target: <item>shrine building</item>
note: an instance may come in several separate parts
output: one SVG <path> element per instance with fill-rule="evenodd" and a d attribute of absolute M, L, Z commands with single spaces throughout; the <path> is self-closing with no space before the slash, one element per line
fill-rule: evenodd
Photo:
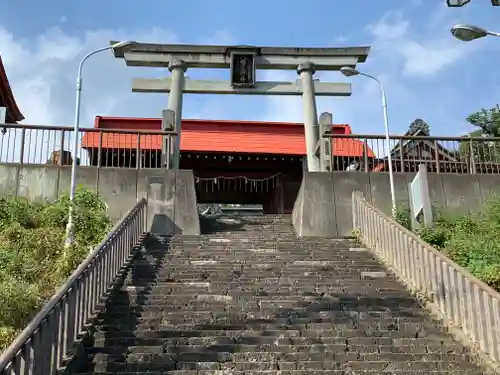
<path fill-rule="evenodd" d="M 25 119 L 17 105 L 8 80 L 7 75 L 0 56 L 0 108 L 3 108 L 2 111 L 5 111 L 5 123 L 9 124 L 14 123 L 14 124 Z"/>
<path fill-rule="evenodd" d="M 291 123 L 221 120 L 182 119 L 182 127 L 180 169 L 193 170 L 196 182 L 198 203 L 221 203 L 262 204 L 269 207 L 268 212 L 291 212 L 302 179 L 302 172 L 306 165 L 305 160 L 306 150 L 303 123 Z M 162 139 L 160 135 L 141 136 L 140 151 L 137 147 L 137 134 L 95 133 L 84 133 L 81 147 L 87 151 L 90 165 L 97 166 L 99 162 L 103 167 L 154 168 L 160 167 Z M 161 118 L 135 118 L 105 117 L 97 116 L 93 127 L 100 129 L 161 130 L 162 122 Z M 353 158 L 362 158 L 364 150 L 363 142 L 353 139 L 332 139 L 332 155 L 337 159 L 335 165 L 340 169 L 347 167 Z M 351 134 L 350 125 L 332 125 L 332 134 Z M 368 157 L 374 157 L 372 150 L 368 150 Z"/>

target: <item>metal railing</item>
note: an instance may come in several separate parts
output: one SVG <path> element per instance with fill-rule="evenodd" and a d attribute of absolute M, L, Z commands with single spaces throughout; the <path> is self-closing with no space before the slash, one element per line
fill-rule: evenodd
<path fill-rule="evenodd" d="M 360 232 L 362 242 L 374 251 L 411 289 L 423 293 L 426 299 L 431 303 L 430 307 L 438 314 L 445 318 L 452 326 L 461 330 L 472 343 L 496 363 L 500 363 L 500 294 L 475 277 L 466 270 L 455 263 L 411 232 L 384 214 L 372 205 L 358 192 L 353 192 L 352 200 L 353 218 L 353 227 Z"/>
<path fill-rule="evenodd" d="M 394 172 L 416 172 L 420 164 L 427 164 L 428 171 L 436 173 L 479 174 L 500 174 L 500 137 L 441 137 L 419 136 L 402 136 L 390 135 L 390 147 Z M 330 170 L 335 171 L 357 170 L 369 172 L 387 172 L 389 167 L 387 155 L 385 135 L 347 135 L 325 134 L 324 138 L 331 138 L 332 142 L 331 147 L 332 157 Z"/>
<path fill-rule="evenodd" d="M 146 227 L 147 207 L 147 200 L 143 197 L 113 228 L 105 239 L 89 254 L 85 260 L 71 275 L 64 284 L 37 314 L 23 331 L 0 357 L 0 371 L 1 375 L 12 374 L 30 374 L 45 375 L 54 374 L 64 362 L 69 351 L 84 331 L 85 326 L 97 311 L 98 305 L 101 301 L 131 255 L 133 249 L 140 241 Z"/>
<path fill-rule="evenodd" d="M 78 131 L 79 145 L 77 156 L 77 161 L 80 166 L 143 168 L 160 168 L 162 164 L 161 160 L 162 144 L 165 140 L 167 146 L 172 145 L 176 132 L 159 131 L 106 129 L 85 128 Z M 46 126 L 11 124 L 0 124 L 0 164 L 14 163 L 18 164 L 57 165 L 71 165 L 74 155 L 72 155 L 72 139 L 74 135 L 73 127 Z"/>
<path fill-rule="evenodd" d="M 427 164 L 429 172 L 441 173 L 500 174 L 500 138 L 488 137 L 440 137 L 418 136 L 399 136 L 391 135 L 390 140 L 390 148 L 392 152 L 393 168 L 394 172 L 415 172 L 420 164 Z M 162 167 L 161 155 L 163 142 L 172 145 L 176 132 L 151 131 L 128 129 L 107 129 L 85 128 L 79 131 L 79 148 L 76 156 L 79 165 L 102 168 L 109 167 L 120 167 L 142 169 Z M 71 165 L 74 156 L 71 151 L 73 128 L 66 127 L 8 124 L 0 124 L 0 164 Z M 358 170 L 370 172 L 379 172 L 388 171 L 388 165 L 385 136 L 381 135 L 353 135 L 325 134 L 324 137 L 331 138 L 331 171 Z"/>

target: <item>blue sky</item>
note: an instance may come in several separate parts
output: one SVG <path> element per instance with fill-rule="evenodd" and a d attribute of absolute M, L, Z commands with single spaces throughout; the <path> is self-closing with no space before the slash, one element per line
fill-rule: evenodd
<path fill-rule="evenodd" d="M 500 71 L 496 64 L 500 50 L 500 40 L 492 37 L 470 43 L 458 42 L 448 31 L 455 23 L 470 23 L 493 29 L 497 26 L 500 9 L 491 6 L 489 0 L 474 0 L 466 7 L 456 9 L 446 8 L 444 0 L 311 0 L 307 1 L 283 0 L 240 2 L 224 0 L 143 1 L 121 0 L 49 1 L 42 4 L 34 0 L 5 0 L 0 15 L 0 51 L 19 105 L 27 118 L 25 123 L 38 124 L 70 125 L 73 119 L 75 76 L 78 62 L 82 55 L 97 47 L 107 45 L 110 39 L 165 43 L 273 45 L 277 46 L 330 47 L 372 45 L 372 51 L 366 63 L 358 65 L 359 69 L 379 77 L 386 87 L 392 133 L 403 133 L 414 118 L 423 118 L 428 122 L 434 135 L 457 135 L 469 131 L 465 117 L 481 107 L 493 107 L 500 96 Z M 90 59 L 84 69 L 83 126 L 91 126 L 95 115 L 147 117 L 158 117 L 167 104 L 167 96 L 159 94 L 131 94 L 131 79 L 135 77 L 163 77 L 169 74 L 165 69 L 130 68 L 107 52 Z M 300 98 L 190 95 L 185 97 L 184 118 L 269 120 L 274 121 L 301 121 L 302 113 Z M 353 95 L 347 98 L 318 99 L 318 111 L 331 111 L 335 122 L 351 124 L 354 132 L 375 134 L 383 132 L 383 121 L 378 87 L 364 77 L 352 77 Z M 264 80 L 296 80 L 296 72 L 259 72 L 259 78 Z M 226 71 L 188 70 L 187 75 L 193 78 L 223 78 L 229 76 Z M 322 81 L 348 81 L 339 72 L 317 74 Z"/>

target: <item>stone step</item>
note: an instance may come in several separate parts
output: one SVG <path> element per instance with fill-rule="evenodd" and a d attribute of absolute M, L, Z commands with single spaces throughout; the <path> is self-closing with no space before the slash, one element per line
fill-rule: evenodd
<path fill-rule="evenodd" d="M 298 280 L 304 279 L 325 278 L 340 278 L 348 280 L 362 279 L 364 273 L 366 276 L 376 272 L 380 273 L 380 277 L 385 277 L 384 269 L 372 267 L 356 268 L 336 268 L 332 266 L 311 267 L 289 266 L 280 267 L 273 264 L 260 263 L 247 266 L 242 265 L 231 267 L 212 265 L 199 266 L 181 265 L 169 265 L 164 267 L 160 267 L 155 270 L 155 277 L 170 277 L 178 275 L 186 278 L 190 278 L 203 276 L 207 278 L 245 278 L 286 277 Z M 144 266 L 142 267 L 136 267 L 131 270 L 131 275 L 137 277 L 147 275 L 151 275 L 151 266 Z"/>
<path fill-rule="evenodd" d="M 201 347 L 196 350 L 180 350 L 176 347 L 171 347 L 165 352 L 154 352 L 142 353 L 138 352 L 118 353 L 97 353 L 92 355 L 92 363 L 108 363 L 139 362 L 141 358 L 145 361 L 158 362 L 163 361 L 167 362 L 172 361 L 179 363 L 240 363 L 263 362 L 286 363 L 309 362 L 323 362 L 327 361 L 336 362 L 337 367 L 341 368 L 346 364 L 361 361 L 382 361 L 399 362 L 410 361 L 463 363 L 470 361 L 471 356 L 467 354 L 429 353 L 375 353 L 341 352 L 322 351 L 318 352 L 307 350 L 300 352 L 281 351 L 271 352 L 267 351 L 237 352 L 214 350 Z"/>
<path fill-rule="evenodd" d="M 165 302 L 165 306 L 170 306 L 173 300 L 177 303 L 184 303 L 207 302 L 224 303 L 225 305 L 238 304 L 257 304 L 262 310 L 267 307 L 292 309 L 296 308 L 301 309 L 305 313 L 316 311 L 322 309 L 334 311 L 339 309 L 350 310 L 363 310 L 367 309 L 389 311 L 387 310 L 400 311 L 410 306 L 417 310 L 421 310 L 417 300 L 412 298 L 391 298 L 391 299 L 371 297 L 354 296 L 354 298 L 340 298 L 326 294 L 320 297 L 304 295 L 289 296 L 277 298 L 275 296 L 257 295 L 251 292 L 241 292 L 235 291 L 232 293 L 225 294 L 207 293 L 200 293 L 196 295 L 188 293 L 169 294 Z M 117 302 L 121 300 L 130 300 L 127 296 L 117 295 L 111 302 Z"/>
<path fill-rule="evenodd" d="M 200 320 L 195 322 L 182 324 L 171 319 L 167 321 L 150 320 L 139 323 L 132 322 L 129 324 L 123 322 L 115 324 L 111 323 L 100 325 L 97 332 L 106 337 L 121 337 L 125 336 L 138 337 L 155 337 L 159 338 L 166 337 L 179 327 L 185 330 L 190 327 L 194 330 L 207 328 L 208 329 L 220 328 L 223 330 L 227 330 L 231 328 L 235 331 L 243 329 L 256 329 L 267 325 L 260 323 L 251 324 L 250 323 L 238 325 L 220 324 L 214 324 Z M 332 337 L 336 337 L 346 339 L 357 337 L 394 339 L 401 339 L 420 335 L 430 337 L 439 338 L 444 334 L 441 328 L 437 327 L 428 327 L 424 328 L 420 327 L 416 324 L 411 325 L 407 324 L 406 329 L 397 330 L 377 330 L 363 329 L 339 330 L 331 333 Z M 274 322 L 267 326 L 273 328 L 284 326 L 294 329 L 299 325 L 295 324 L 290 324 L 278 322 Z M 304 325 L 311 330 L 315 330 L 315 323 L 309 323 Z"/>
<path fill-rule="evenodd" d="M 376 296 L 369 299 L 377 298 L 394 299 L 413 299 L 401 286 L 397 285 L 391 288 L 381 288 L 376 284 L 366 285 L 361 291 L 359 285 L 350 286 L 330 284 L 332 283 L 302 285 L 300 284 L 290 285 L 288 281 L 280 283 L 241 283 L 237 282 L 231 283 L 214 283 L 209 281 L 184 283 L 170 282 L 149 283 L 146 285 L 137 285 L 131 280 L 124 283 L 124 284 L 116 293 L 132 296 L 144 295 L 163 298 L 163 295 L 181 292 L 184 294 L 197 293 L 209 290 L 213 292 L 225 292 L 229 291 L 254 292 L 273 294 L 289 293 L 291 295 L 306 295 L 322 297 L 326 294 L 332 295 L 336 298 L 350 300 L 354 298 L 358 299 L 362 298 L 366 298 L 368 294 Z M 363 294 L 355 297 L 348 297 L 345 295 L 358 288 Z"/>
<path fill-rule="evenodd" d="M 149 274 L 145 272 L 129 276 L 127 280 L 133 280 L 138 285 L 144 285 L 153 281 L 160 282 L 209 282 L 218 284 L 225 283 L 237 282 L 241 284 L 259 284 L 264 283 L 269 279 L 269 284 L 294 285 L 307 285 L 307 286 L 323 284 L 332 284 L 332 276 L 336 278 L 342 276 L 344 279 L 338 281 L 337 285 L 352 286 L 359 286 L 361 290 L 363 285 L 373 280 L 367 279 L 363 281 L 360 277 L 360 273 L 352 275 L 347 274 L 337 275 L 319 275 L 311 273 L 298 277 L 294 275 L 280 274 L 266 275 L 266 273 L 237 275 L 230 272 L 226 274 L 220 273 L 216 274 L 212 273 L 201 272 L 196 274 L 188 274 L 180 272 L 171 272 L 163 274 Z M 394 281 L 385 278 L 371 284 L 384 288 L 390 288 L 394 286 Z"/>
<path fill-rule="evenodd" d="M 255 370 L 223 372 L 216 370 L 176 370 L 163 372 L 154 372 L 150 371 L 146 372 L 121 372 L 120 375 L 483 375 L 484 373 L 478 370 L 473 369 L 465 370 L 438 370 L 434 371 L 430 370 L 423 372 L 419 370 L 390 370 L 386 371 L 372 370 L 361 370 L 354 372 L 346 372 L 343 370 L 310 370 L 275 370 L 267 371 Z M 116 375 L 112 372 L 99 372 L 99 374 L 106 375 Z M 86 375 L 96 374 L 95 372 L 81 374 Z"/>
<path fill-rule="evenodd" d="M 192 267 L 194 271 L 200 268 L 207 269 L 220 269 L 237 268 L 247 265 L 250 267 L 260 264 L 264 264 L 263 268 L 289 268 L 294 271 L 307 270 L 307 269 L 318 270 L 335 268 L 348 271 L 350 270 L 365 269 L 369 267 L 380 269 L 385 269 L 382 265 L 374 261 L 367 260 L 359 262 L 355 259 L 345 259 L 327 260 L 319 258 L 313 259 L 302 257 L 302 259 L 291 258 L 284 256 L 256 257 L 224 257 L 220 256 L 211 258 L 205 257 L 186 257 L 183 253 L 183 256 L 168 256 L 154 265 L 166 267 Z M 133 268 L 147 267 L 151 267 L 151 260 L 144 259 L 139 259 L 134 263 Z"/>
<path fill-rule="evenodd" d="M 474 363 L 462 361 L 458 362 L 450 361 L 432 361 L 418 360 L 410 361 L 370 360 L 360 360 L 344 363 L 334 361 L 326 355 L 323 360 L 290 362 L 284 361 L 263 361 L 256 358 L 249 362 L 180 362 L 168 354 L 160 354 L 150 355 L 141 354 L 127 356 L 127 362 L 95 363 L 90 363 L 84 372 L 126 372 L 189 370 L 232 371 L 243 371 L 300 370 L 342 370 L 346 371 L 373 370 L 383 371 L 388 369 L 393 370 L 403 370 L 412 371 L 419 370 L 426 374 L 430 371 L 442 371 L 476 369 Z"/>
<path fill-rule="evenodd" d="M 211 285 L 215 291 L 221 284 L 231 288 L 246 287 L 252 286 L 256 288 L 279 287 L 291 287 L 309 290 L 311 288 L 328 288 L 334 290 L 340 290 L 342 294 L 346 295 L 353 298 L 365 295 L 369 292 L 376 293 L 393 290 L 404 290 L 402 286 L 391 279 L 385 278 L 376 282 L 372 282 L 373 280 L 354 279 L 350 280 L 338 280 L 334 284 L 331 279 L 325 278 L 303 278 L 299 279 L 295 278 L 283 277 L 255 278 L 208 278 L 202 274 L 195 278 L 185 278 L 181 275 L 173 277 L 165 277 L 157 278 L 153 275 L 150 277 L 127 277 L 125 284 L 136 287 L 145 287 L 149 288 L 169 285 L 173 283 L 195 285 L 200 287 L 204 285 Z"/>
<path fill-rule="evenodd" d="M 214 237 L 212 238 L 199 238 L 198 240 L 178 242 L 174 240 L 170 242 L 171 248 L 175 249 L 180 248 L 190 248 L 194 247 L 211 248 L 215 249 L 220 248 L 231 247 L 242 248 L 243 246 L 256 245 L 260 246 L 265 245 L 276 247 L 280 249 L 284 249 L 288 248 L 294 251 L 298 251 L 306 249 L 311 250 L 316 249 L 320 251 L 344 250 L 363 246 L 355 242 L 314 243 L 308 242 L 298 242 L 295 238 L 269 237 Z"/>
<path fill-rule="evenodd" d="M 263 350 L 277 346 L 307 347 L 311 348 L 324 345 L 340 349 L 342 353 L 347 351 L 365 353 L 391 352 L 412 353 L 416 352 L 429 353 L 453 353 L 466 354 L 470 352 L 462 345 L 453 341 L 449 338 L 391 338 L 328 336 L 326 331 L 310 331 L 276 330 L 263 332 L 251 331 L 171 331 L 165 332 L 165 337 L 156 337 L 152 334 L 144 337 L 140 336 L 107 334 L 101 331 L 97 331 L 94 336 L 94 349 L 88 350 L 117 351 L 123 352 L 124 348 L 132 348 L 137 352 L 159 348 L 173 347 L 181 345 L 191 345 L 209 347 L 213 345 L 235 345 L 240 348 L 253 347 Z M 311 336 L 299 336 L 302 334 L 308 334 Z"/>
<path fill-rule="evenodd" d="M 249 330 L 260 331 L 286 329 L 302 331 L 315 337 L 319 331 L 326 329 L 331 329 L 331 323 L 283 324 L 278 323 L 264 324 L 266 323 L 228 324 L 212 324 L 199 322 L 199 324 L 193 323 L 186 324 L 156 325 L 143 325 L 139 327 L 133 327 L 129 329 L 124 329 L 125 324 L 121 325 L 102 326 L 96 333 L 97 338 L 105 337 L 108 338 L 128 337 L 147 338 L 162 338 L 175 337 L 175 335 L 188 334 L 185 332 L 211 331 L 234 331 L 236 335 L 243 330 Z M 390 345 L 391 340 L 408 338 L 420 335 L 423 337 L 439 339 L 445 334 L 438 328 L 427 328 L 418 330 L 405 332 L 404 336 L 400 331 L 370 331 L 366 330 L 367 334 L 363 336 L 355 330 L 347 331 L 342 331 L 343 336 L 335 336 L 344 340 L 362 337 L 371 339 L 370 344 L 377 340 L 382 344 Z M 331 334 L 340 334 L 338 330 Z M 346 336 L 351 333 L 354 336 Z"/>
<path fill-rule="evenodd" d="M 395 355 L 431 355 L 438 356 L 449 355 L 464 359 L 471 356 L 462 346 L 451 343 L 447 345 L 438 342 L 430 344 L 424 343 L 413 346 L 407 345 L 398 346 L 390 345 L 371 346 L 340 343 L 324 343 L 296 344 L 291 344 L 290 340 L 269 337 L 268 343 L 250 344 L 237 344 L 230 342 L 223 343 L 223 339 L 232 340 L 230 337 L 206 337 L 202 338 L 185 338 L 186 345 L 180 339 L 174 340 L 170 339 L 153 346 L 118 345 L 114 346 L 95 346 L 86 351 L 91 356 L 104 354 L 109 355 L 143 354 L 154 353 L 158 354 L 165 353 L 179 354 L 184 353 L 211 353 L 215 352 L 244 353 L 268 352 L 275 353 L 322 353 L 326 352 L 335 354 L 358 355 L 378 354 L 382 356 Z M 116 339 L 111 339 L 113 343 L 139 343 L 141 339 L 134 340 L 124 339 L 120 342 Z M 313 341 L 304 339 L 303 343 Z M 242 342 L 246 342 L 243 337 Z M 323 339 L 328 341 L 328 337 Z"/>
<path fill-rule="evenodd" d="M 189 287 L 185 286 L 173 287 L 161 287 L 153 286 L 145 288 L 131 286 L 127 286 L 121 289 L 119 294 L 116 295 L 116 301 L 126 301 L 128 300 L 137 302 L 156 301 L 167 299 L 173 295 L 182 294 L 187 294 L 194 295 L 198 293 L 209 294 L 237 296 L 254 296 L 269 297 L 281 299 L 289 297 L 311 297 L 322 298 L 326 293 L 331 295 L 345 293 L 347 289 L 337 288 L 304 288 L 300 289 L 291 287 L 271 288 L 256 288 L 253 286 L 241 286 L 221 285 L 216 288 L 207 283 L 208 285 L 204 287 L 197 286 Z M 407 304 L 414 299 L 407 296 L 404 292 L 389 291 L 387 292 L 378 292 L 378 297 L 382 300 L 378 305 L 383 305 L 382 299 L 390 299 L 390 302 L 386 303 L 392 305 L 398 303 Z M 362 303 L 356 302 L 343 302 L 340 300 L 344 305 L 358 306 Z M 370 303 L 375 300 L 370 299 Z"/>

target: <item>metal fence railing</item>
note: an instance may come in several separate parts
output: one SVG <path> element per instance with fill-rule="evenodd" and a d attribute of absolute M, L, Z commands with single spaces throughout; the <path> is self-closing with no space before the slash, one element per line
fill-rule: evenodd
<path fill-rule="evenodd" d="M 94 315 L 97 311 L 98 304 L 106 294 L 113 282 L 118 276 L 132 253 L 133 249 L 140 241 L 146 227 L 147 207 L 147 200 L 143 197 L 114 227 L 103 241 L 90 253 L 86 259 L 72 274 L 65 283 L 45 305 L 16 339 L 0 357 L 0 374 L 5 375 L 9 374 L 45 375 L 54 374 L 62 364 L 68 352 L 84 331 L 84 326 Z"/>
<path fill-rule="evenodd" d="M 84 166 L 106 167 L 147 168 L 158 168 L 162 166 L 161 159 L 163 141 L 169 147 L 177 133 L 173 132 L 157 131 L 84 128 L 78 132 L 78 149 L 76 157 L 79 165 Z M 0 164 L 14 163 L 18 164 L 57 165 L 72 165 L 73 156 L 72 151 L 74 136 L 73 127 L 43 126 L 12 124 L 0 124 Z"/>
<path fill-rule="evenodd" d="M 392 268 L 401 279 L 413 289 L 423 293 L 429 300 L 433 309 L 455 327 L 459 329 L 484 353 L 496 363 L 500 363 L 500 294 L 482 282 L 467 271 L 456 264 L 440 252 L 394 221 L 372 205 L 358 192 L 354 192 L 352 197 L 353 219 L 353 227 L 359 230 L 362 242 L 370 248 L 387 264 Z"/>
<path fill-rule="evenodd" d="M 441 173 L 500 174 L 500 138 L 488 137 L 441 137 L 419 136 L 392 136 L 389 141 L 394 172 L 416 172 L 419 164 L 426 164 L 429 172 Z M 162 145 L 172 145 L 176 132 L 151 131 L 128 129 L 110 129 L 82 128 L 78 135 L 78 151 L 76 157 L 79 165 L 98 167 L 118 167 L 142 169 L 162 167 Z M 5 164 L 70 165 L 73 159 L 72 150 L 74 132 L 72 127 L 41 126 L 13 124 L 0 124 L 0 164 Z M 331 155 L 330 170 L 334 171 L 357 170 L 369 172 L 387 172 L 389 168 L 385 137 L 381 135 L 355 135 L 325 134 L 324 137 L 331 139 Z"/>
<path fill-rule="evenodd" d="M 441 137 L 419 136 L 400 136 L 390 135 L 390 143 L 393 172 L 416 172 L 420 164 L 427 164 L 428 171 L 436 173 L 500 174 L 500 138 L 490 137 Z M 369 172 L 387 172 L 389 168 L 388 155 L 385 136 L 381 135 L 347 135 L 327 134 L 323 137 L 332 139 L 332 157 L 330 170 L 335 171 L 357 170 Z"/>

